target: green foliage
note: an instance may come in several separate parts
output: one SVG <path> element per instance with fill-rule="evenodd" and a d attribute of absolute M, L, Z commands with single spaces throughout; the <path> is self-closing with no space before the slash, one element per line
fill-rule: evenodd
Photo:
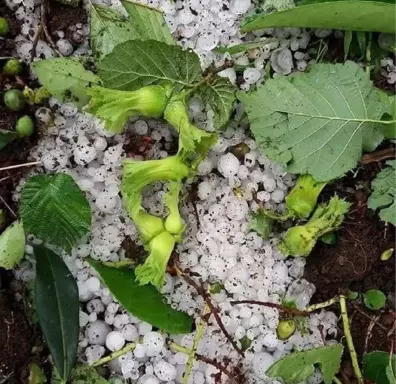
<path fill-rule="evenodd" d="M 35 300 L 37 313 L 40 325 L 44 335 L 58 372 L 61 379 L 66 382 L 74 365 L 76 360 L 79 331 L 79 300 L 77 284 L 62 258 L 50 250 L 42 246 L 35 246 L 34 251 L 36 263 Z"/>
<path fill-rule="evenodd" d="M 9 23 L 7 19 L 4 17 L 0 17 L 0 36 L 4 36 L 8 34 L 10 29 Z"/>
<path fill-rule="evenodd" d="M 223 54 L 228 52 L 230 55 L 234 55 L 245 52 L 251 49 L 260 48 L 265 47 L 265 46 L 274 44 L 278 45 L 278 41 L 277 39 L 269 38 L 264 38 L 245 43 L 237 44 L 238 45 L 220 46 L 216 47 L 213 51 L 216 53 Z"/>
<path fill-rule="evenodd" d="M 22 70 L 22 65 L 20 61 L 14 58 L 12 58 L 7 61 L 3 67 L 3 73 L 10 76 L 19 74 Z"/>
<path fill-rule="evenodd" d="M 70 384 L 108 384 L 109 382 L 99 375 L 95 368 L 91 366 L 82 364 L 79 364 L 72 370 L 71 375 L 69 380 Z"/>
<path fill-rule="evenodd" d="M 223 128 L 229 119 L 230 114 L 232 110 L 235 98 L 235 87 L 225 78 L 217 77 L 212 81 L 207 82 L 198 88 L 197 93 L 202 99 L 205 104 L 209 104 L 215 113 L 214 122 L 215 129 Z"/>
<path fill-rule="evenodd" d="M 320 241 L 324 243 L 325 244 L 329 245 L 333 245 L 337 244 L 338 240 L 337 234 L 334 232 L 329 232 L 320 237 Z"/>
<path fill-rule="evenodd" d="M 386 163 L 387 166 L 378 173 L 372 184 L 372 189 L 373 191 L 368 200 L 368 207 L 373 210 L 380 209 L 379 216 L 383 221 L 396 225 L 396 205 L 395 201 L 396 187 L 396 160 L 391 160 Z"/>
<path fill-rule="evenodd" d="M 105 87 L 122 90 L 132 91 L 148 85 L 169 83 L 188 87 L 192 85 L 201 78 L 201 69 L 199 60 L 196 54 L 188 50 L 184 51 L 181 46 L 171 45 L 153 40 L 142 41 L 136 40 L 130 40 L 116 46 L 110 55 L 105 56 L 98 65 L 99 75 L 103 82 Z"/>
<path fill-rule="evenodd" d="M 93 114 L 100 119 L 104 120 L 107 128 L 110 132 L 117 133 L 121 132 L 129 117 L 140 115 L 146 117 L 158 118 L 162 116 L 169 98 L 171 91 L 171 86 L 166 86 L 154 85 L 144 87 L 134 91 L 126 91 L 116 90 L 100 87 L 93 87 L 88 89 L 87 93 L 91 98 L 87 111 Z"/>
<path fill-rule="evenodd" d="M 18 138 L 19 138 L 19 136 L 17 132 L 0 129 L 0 150 L 4 148 L 5 146 Z"/>
<path fill-rule="evenodd" d="M 113 268 L 104 266 L 98 262 L 88 259 L 89 264 L 97 271 L 101 279 L 108 287 L 110 291 L 119 302 L 129 313 L 143 321 L 145 321 L 166 332 L 174 334 L 190 333 L 192 325 L 192 319 L 185 313 L 174 310 L 171 306 L 165 303 L 163 297 L 153 286 L 149 285 L 140 286 L 136 279 L 135 273 L 131 270 L 126 268 Z"/>
<path fill-rule="evenodd" d="M 356 165 L 364 150 L 371 151 L 383 140 L 382 125 L 390 122 L 381 118 L 387 113 L 391 114 L 391 107 L 389 103 L 383 103 L 381 94 L 374 89 L 368 76 L 357 64 L 348 61 L 344 64 L 313 64 L 307 73 L 286 77 L 281 76 L 269 80 L 253 94 L 239 93 L 239 97 L 245 104 L 252 131 L 257 142 L 271 159 L 287 166 L 288 171 L 294 173 L 310 174 L 319 182 L 331 180 L 340 177 Z"/>
<path fill-rule="evenodd" d="M 47 382 L 46 376 L 43 373 L 38 365 L 34 363 L 31 363 L 30 367 L 30 371 L 29 375 L 28 384 L 43 384 Z"/>
<path fill-rule="evenodd" d="M 89 203 L 80 189 L 71 176 L 62 173 L 51 175 L 41 175 L 31 177 L 26 183 L 22 192 L 20 204 L 20 212 L 26 232 L 31 233 L 42 240 L 61 247 L 69 252 L 79 239 L 90 230 L 91 222 L 91 212 Z"/>
<path fill-rule="evenodd" d="M 378 310 L 384 307 L 386 302 L 386 297 L 384 293 L 382 291 L 374 289 L 371 289 L 363 293 L 363 301 L 366 307 L 372 310 Z"/>
<path fill-rule="evenodd" d="M 337 197 L 333 197 L 329 202 L 319 205 L 307 223 L 289 228 L 280 241 L 278 248 L 284 255 L 301 256 L 308 256 L 319 238 L 328 232 L 332 232 L 338 228 L 342 223 L 347 212 L 351 204 Z"/>
<path fill-rule="evenodd" d="M 4 93 L 3 99 L 5 106 L 9 109 L 13 111 L 18 111 L 22 109 L 25 105 L 25 102 L 22 91 L 15 89 L 10 89 Z"/>
<path fill-rule="evenodd" d="M 37 61 L 32 64 L 32 67 L 40 82 L 52 95 L 65 102 L 72 102 L 78 106 L 82 107 L 87 103 L 89 99 L 87 95 L 87 87 L 99 83 L 99 78 L 91 72 L 85 69 L 78 58 L 54 58 L 56 59 L 41 60 Z"/>
<path fill-rule="evenodd" d="M 365 379 L 369 380 L 378 384 L 395 384 L 394 374 L 396 371 L 396 359 L 394 355 L 391 356 L 389 353 L 381 351 L 374 351 L 369 353 L 364 354 L 363 359 L 363 375 Z"/>
<path fill-rule="evenodd" d="M 23 258 L 25 251 L 25 234 L 23 226 L 19 221 L 15 221 L 13 224 L 6 228 L 6 229 L 0 236 L 0 268 L 10 269 L 14 268 L 21 260 Z"/>
<path fill-rule="evenodd" d="M 250 230 L 254 231 L 260 235 L 264 240 L 268 240 L 269 236 L 272 231 L 273 221 L 274 220 L 270 218 L 264 212 L 260 210 L 252 215 L 249 227 Z"/>
<path fill-rule="evenodd" d="M 315 371 L 315 365 L 319 365 L 323 376 L 323 380 L 325 384 L 330 384 L 334 376 L 339 370 L 343 348 L 341 344 L 336 344 L 312 349 L 300 352 L 295 352 L 277 361 L 267 370 L 266 374 L 271 377 L 284 380 L 285 384 L 298 384 L 305 381 L 313 375 Z"/>
<path fill-rule="evenodd" d="M 255 14 L 247 17 L 242 21 L 241 28 L 242 32 L 248 32 L 260 29 L 274 27 L 292 27 L 315 28 L 325 28 L 355 31 L 366 31 L 392 33 L 396 33 L 396 11 L 395 4 L 373 1 L 346 0 L 344 1 L 335 1 L 317 2 L 296 7 L 269 14 L 265 13 Z"/>

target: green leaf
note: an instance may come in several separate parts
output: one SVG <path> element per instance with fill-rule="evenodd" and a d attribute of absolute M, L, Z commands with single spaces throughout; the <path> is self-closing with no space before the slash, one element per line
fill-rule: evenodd
<path fill-rule="evenodd" d="M 181 334 L 191 332 L 192 320 L 187 314 L 173 309 L 170 305 L 166 304 L 162 295 L 151 285 L 140 286 L 132 269 L 123 268 L 113 268 L 105 266 L 98 262 L 91 259 L 86 259 L 99 275 L 105 285 L 106 284 L 112 294 L 129 313 L 143 321 L 147 322 L 160 329 L 166 332 L 174 334 Z"/>
<path fill-rule="evenodd" d="M 18 138 L 19 138 L 19 136 L 17 132 L 0 129 L 0 150 L 4 148 L 6 145 L 15 140 Z"/>
<path fill-rule="evenodd" d="M 87 103 L 89 98 L 86 93 L 86 88 L 92 84 L 99 83 L 100 79 L 94 74 L 84 68 L 79 59 L 75 58 L 54 58 L 56 59 L 41 60 L 37 61 L 32 64 L 33 69 L 40 82 L 52 95 L 65 102 L 72 102 L 78 106 L 82 107 Z"/>
<path fill-rule="evenodd" d="M 363 359 L 363 375 L 365 379 L 375 382 L 377 384 L 395 384 L 392 380 L 392 376 L 388 374 L 396 371 L 396 359 L 394 355 L 391 357 L 389 353 L 381 351 L 374 351 L 369 353 L 364 354 Z"/>
<path fill-rule="evenodd" d="M 311 66 L 309 72 L 287 77 L 282 76 L 269 80 L 255 92 L 250 94 L 239 92 L 239 97 L 245 104 L 252 131 L 256 140 L 269 158 L 287 167 L 289 172 L 303 174 L 308 173 L 318 181 L 327 181 L 340 177 L 355 166 L 362 155 L 362 151 L 374 148 L 384 137 L 380 130 L 385 120 L 380 120 L 384 114 L 384 106 L 380 103 L 379 94 L 373 87 L 367 74 L 355 63 L 348 61 L 344 64 L 316 64 Z"/>
<path fill-rule="evenodd" d="M 264 38 L 245 43 L 229 46 L 219 46 L 214 49 L 213 52 L 220 54 L 228 53 L 231 55 L 233 55 L 245 52 L 251 49 L 259 48 L 275 44 L 276 44 L 277 47 L 279 43 L 277 39 L 269 38 Z"/>
<path fill-rule="evenodd" d="M 77 284 L 62 258 L 50 250 L 42 246 L 35 246 L 34 251 L 36 263 L 35 301 L 39 322 L 60 377 L 66 382 L 76 361 L 79 332 L 79 300 Z"/>
<path fill-rule="evenodd" d="M 358 31 L 366 31 L 392 33 L 396 33 L 396 11 L 395 4 L 373 1 L 367 1 L 352 0 L 348 1 L 332 1 L 303 5 L 293 8 L 269 14 L 262 13 L 246 17 L 242 22 L 241 27 L 242 32 L 248 32 L 260 29 L 274 27 L 295 27 L 318 28 L 325 28 Z"/>
<path fill-rule="evenodd" d="M 266 374 L 271 377 L 283 379 L 286 384 L 297 384 L 303 382 L 313 375 L 315 371 L 314 365 L 319 364 L 323 376 L 324 384 L 330 384 L 334 376 L 339 370 L 343 348 L 341 344 L 336 344 L 312 349 L 300 352 L 295 352 L 277 361 L 267 370 Z"/>
<path fill-rule="evenodd" d="M 366 32 L 363 32 L 359 31 L 361 32 L 356 32 L 356 35 L 360 51 L 360 52 L 363 58 L 364 57 L 366 53 L 367 41 Z"/>
<path fill-rule="evenodd" d="M 15 221 L 13 224 L 6 228 L 4 232 L 0 235 L 0 267 L 7 269 L 12 269 L 20 262 L 24 255 L 25 251 L 25 234 L 24 229 L 22 223 Z"/>
<path fill-rule="evenodd" d="M 166 23 L 162 12 L 158 10 L 142 4 L 126 0 L 121 0 L 122 4 L 128 13 L 136 31 L 139 35 L 141 40 L 150 40 L 150 39 L 162 42 L 171 45 L 175 44 L 175 42 Z"/>
<path fill-rule="evenodd" d="M 372 193 L 369 197 L 367 207 L 373 210 L 380 209 L 379 217 L 384 221 L 396 225 L 396 205 L 395 201 L 396 187 L 396 160 L 391 160 L 386 163 L 387 166 L 378 173 L 372 184 Z"/>
<path fill-rule="evenodd" d="M 216 77 L 213 82 L 206 83 L 199 87 L 197 91 L 198 95 L 201 97 L 204 104 L 209 104 L 215 113 L 214 122 L 217 130 L 225 126 L 225 125 L 229 119 L 230 114 L 232 110 L 235 99 L 235 94 L 236 88 L 226 78 Z"/>
<path fill-rule="evenodd" d="M 384 307 L 386 302 L 386 297 L 384 293 L 382 291 L 374 289 L 371 289 L 363 293 L 363 300 L 366 307 L 373 310 L 378 310 Z"/>
<path fill-rule="evenodd" d="M 46 376 L 44 374 L 41 370 L 39 366 L 34 363 L 31 363 L 30 368 L 29 379 L 28 384 L 43 384 L 47 382 Z"/>
<path fill-rule="evenodd" d="M 385 370 L 386 376 L 390 384 L 396 384 L 396 381 L 395 372 L 392 366 L 391 362 L 389 362 L 389 363 Z"/>
<path fill-rule="evenodd" d="M 352 40 L 352 35 L 353 37 L 352 31 L 345 31 L 344 38 L 344 60 L 346 60 L 348 56 L 350 47 Z"/>
<path fill-rule="evenodd" d="M 103 58 L 99 65 L 99 76 L 103 80 L 105 87 L 114 89 L 127 90 L 136 90 L 144 86 L 161 83 L 175 83 L 181 86 L 192 86 L 201 76 L 201 69 L 199 60 L 197 55 L 191 51 L 184 51 L 180 46 L 170 45 L 153 40 L 142 41 L 136 40 L 130 40 L 115 47 L 112 53 Z"/>
<path fill-rule="evenodd" d="M 30 232 L 43 241 L 59 246 L 69 252 L 79 239 L 90 230 L 91 222 L 91 211 L 89 203 L 80 189 L 71 176 L 63 173 L 59 173 L 54 175 L 41 175 L 31 177 L 26 183 L 22 192 L 20 204 L 21 215 L 26 232 Z"/>
<path fill-rule="evenodd" d="M 128 40 L 140 38 L 139 34 L 135 31 L 134 24 L 129 19 L 119 12 L 107 6 L 93 5 L 90 11 L 90 42 L 92 51 L 97 58 L 100 58 L 110 53 L 114 48 L 117 45 Z"/>
<path fill-rule="evenodd" d="M 79 364 L 72 371 L 70 378 L 70 384 L 109 384 L 109 381 L 105 380 L 102 376 L 101 377 L 95 368 L 89 365 Z"/>
<path fill-rule="evenodd" d="M 274 220 L 268 217 L 264 212 L 260 211 L 257 213 L 253 214 L 251 220 L 249 228 L 250 230 L 254 231 L 260 235 L 264 240 L 268 240 L 269 236 L 272 231 L 273 222 Z"/>

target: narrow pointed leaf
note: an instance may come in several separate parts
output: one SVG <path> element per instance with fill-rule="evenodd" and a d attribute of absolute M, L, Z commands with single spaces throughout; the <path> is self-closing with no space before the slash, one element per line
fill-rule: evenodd
<path fill-rule="evenodd" d="M 115 89 L 131 91 L 149 85 L 163 83 L 167 83 L 176 84 L 180 86 L 192 86 L 201 76 L 201 69 L 199 60 L 197 55 L 191 51 L 182 49 L 182 47 L 174 45 L 170 45 L 153 40 L 142 41 L 138 40 L 131 40 L 116 46 L 111 54 L 104 57 L 99 64 L 99 75 L 103 82 L 105 87 Z"/>
<path fill-rule="evenodd" d="M 122 0 L 121 3 L 129 15 L 130 19 L 133 23 L 135 29 L 139 35 L 141 40 L 150 40 L 150 39 L 166 43 L 170 45 L 175 44 L 175 41 L 172 36 L 161 11 L 142 4 L 126 0 Z"/>
<path fill-rule="evenodd" d="M 25 251 L 25 234 L 24 229 L 22 223 L 15 221 L 13 224 L 6 228 L 6 229 L 0 236 L 0 267 L 7 269 L 12 269 L 20 262 L 24 255 Z"/>
<path fill-rule="evenodd" d="M 20 208 L 25 230 L 33 234 L 42 240 L 61 247 L 67 251 L 71 251 L 72 248 L 80 238 L 90 230 L 91 222 L 91 211 L 89 203 L 80 189 L 71 176 L 63 173 L 59 173 L 54 175 L 45 175 L 33 176 L 26 183 L 21 194 Z"/>
<path fill-rule="evenodd" d="M 274 27 L 295 27 L 318 28 L 325 28 L 358 31 L 366 31 L 392 33 L 396 33 L 396 9 L 395 4 L 375 1 L 367 1 L 352 0 L 348 1 L 330 1 L 304 5 L 289 9 L 269 14 L 263 13 L 246 17 L 241 24 L 241 28 L 242 32 L 248 32 L 259 29 Z"/>
<path fill-rule="evenodd" d="M 340 177 L 355 166 L 361 157 L 363 150 L 373 150 L 383 139 L 382 127 L 385 122 L 383 118 L 390 104 L 381 102 L 380 95 L 373 86 L 367 74 L 355 63 L 348 61 L 344 64 L 316 64 L 311 66 L 309 72 L 294 76 L 284 77 L 269 80 L 254 93 L 248 94 L 239 91 L 239 97 L 244 103 L 255 139 L 268 157 L 288 167 L 288 172 L 302 174 L 308 173 L 318 181 L 327 181 Z"/>
<path fill-rule="evenodd" d="M 15 132 L 13 131 L 8 131 L 6 130 L 0 129 L 0 150 L 4 148 L 6 145 L 15 140 L 20 136 Z"/>
<path fill-rule="evenodd" d="M 34 251 L 36 263 L 35 302 L 39 322 L 60 377 L 66 382 L 75 363 L 77 355 L 77 351 L 79 330 L 79 301 L 77 284 L 62 258 L 50 250 L 42 246 L 35 246 Z"/>
<path fill-rule="evenodd" d="M 164 331 L 175 334 L 191 333 L 192 319 L 185 313 L 174 310 L 171 306 L 165 303 L 165 299 L 157 290 L 154 286 L 150 285 L 140 286 L 133 271 L 127 268 L 116 268 L 108 267 L 92 259 L 88 259 L 89 264 L 96 270 L 105 285 L 106 284 L 112 294 L 129 313 L 143 321 L 147 322 Z"/>

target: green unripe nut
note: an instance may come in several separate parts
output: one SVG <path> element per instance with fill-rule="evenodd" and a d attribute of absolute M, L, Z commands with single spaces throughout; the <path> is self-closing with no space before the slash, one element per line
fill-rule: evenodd
<path fill-rule="evenodd" d="M 4 74 L 12 76 L 13 75 L 18 75 L 22 70 L 22 65 L 20 61 L 14 58 L 11 59 L 6 62 L 6 63 L 3 68 L 3 72 Z"/>
<path fill-rule="evenodd" d="M 17 111 L 23 108 L 25 104 L 25 100 L 22 91 L 15 89 L 11 89 L 4 94 L 4 104 L 10 109 L 14 111 Z"/>
<path fill-rule="evenodd" d="M 279 339 L 282 340 L 286 340 L 291 337 L 294 333 L 296 329 L 296 325 L 294 320 L 280 320 L 280 321 L 277 328 L 277 334 Z"/>
<path fill-rule="evenodd" d="M 4 36 L 9 33 L 10 28 L 9 23 L 7 19 L 3 17 L 0 17 L 0 36 Z"/>
<path fill-rule="evenodd" d="M 51 95 L 48 90 L 44 87 L 40 87 L 34 91 L 34 102 L 35 104 L 39 104 L 43 103 L 48 100 L 51 96 Z"/>
<path fill-rule="evenodd" d="M 25 115 L 18 119 L 15 128 L 17 133 L 21 136 L 27 137 L 31 136 L 34 132 L 34 128 L 35 128 L 34 122 L 30 116 Z"/>

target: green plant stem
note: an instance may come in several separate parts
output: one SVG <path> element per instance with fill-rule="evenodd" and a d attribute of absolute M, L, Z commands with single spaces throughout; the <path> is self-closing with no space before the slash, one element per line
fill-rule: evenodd
<path fill-rule="evenodd" d="M 364 380 L 359 365 L 356 352 L 353 341 L 350 329 L 350 325 L 347 310 L 346 297 L 340 294 L 339 302 L 340 300 L 341 314 L 342 319 L 344 332 L 348 348 L 350 355 L 353 368 L 355 374 L 359 384 L 364 384 Z"/>
<path fill-rule="evenodd" d="M 190 352 L 183 377 L 183 384 L 188 384 L 189 378 L 191 374 L 193 368 L 194 360 L 195 362 L 195 357 L 199 343 L 203 336 L 205 331 L 206 323 L 204 319 L 205 315 L 210 312 L 210 308 L 206 302 L 205 304 L 199 324 L 196 331 L 195 337 L 194 337 L 192 350 Z"/>
<path fill-rule="evenodd" d="M 336 384 L 342 384 L 342 383 L 335 375 L 333 378 L 333 382 Z"/>
<path fill-rule="evenodd" d="M 136 345 L 135 343 L 132 343 L 125 346 L 125 347 L 118 351 L 116 351 L 111 354 L 96 361 L 91 365 L 94 367 L 96 367 L 104 364 L 121 356 L 125 354 L 130 351 L 132 351 L 135 349 Z"/>
<path fill-rule="evenodd" d="M 370 75 L 371 69 L 371 49 L 372 37 L 372 33 L 368 33 L 368 40 L 366 50 L 366 73 Z"/>
<path fill-rule="evenodd" d="M 168 344 L 168 346 L 176 352 L 179 352 L 184 353 L 190 356 L 191 350 L 185 347 L 179 345 L 172 341 L 169 341 Z"/>
<path fill-rule="evenodd" d="M 312 305 L 306 308 L 307 313 L 308 312 L 312 312 L 321 309 L 326 308 L 338 302 L 340 297 L 336 296 L 324 302 Z"/>

